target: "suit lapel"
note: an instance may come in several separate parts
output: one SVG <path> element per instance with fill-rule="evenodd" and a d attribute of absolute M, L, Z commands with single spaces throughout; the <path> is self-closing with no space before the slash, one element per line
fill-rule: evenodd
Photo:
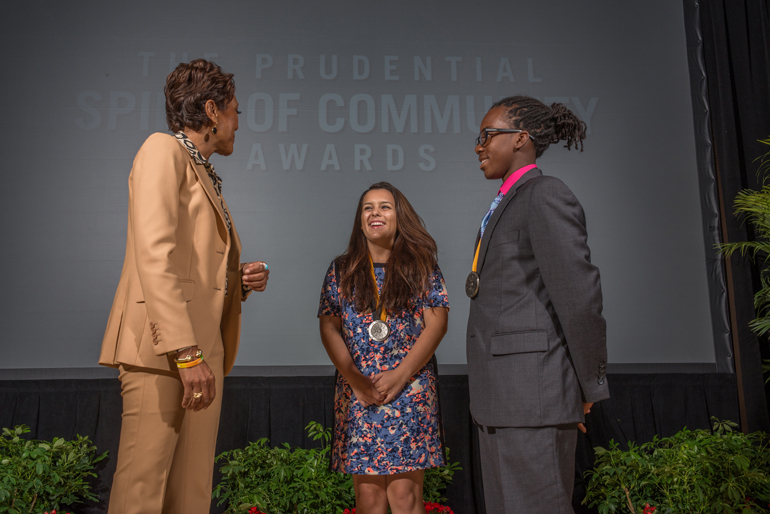
<path fill-rule="evenodd" d="M 222 202 L 228 211 L 231 225 L 230 235 L 231 239 L 231 254 L 234 249 L 237 255 L 240 256 L 242 248 L 241 242 L 237 233 L 232 215 L 228 205 L 222 196 Z M 212 189 L 213 191 L 213 184 Z"/>
<path fill-rule="evenodd" d="M 493 213 L 488 222 L 482 238 L 481 243 L 477 268 L 477 273 L 481 272 L 489 245 L 491 237 L 498 222 L 507 206 L 511 203 L 517 192 L 526 182 L 536 177 L 542 176 L 542 172 L 538 168 L 534 168 L 523 175 L 508 192 Z"/>
<path fill-rule="evenodd" d="M 220 202 L 219 198 L 206 169 L 204 165 L 196 163 L 193 157 L 190 154 L 190 161 L 198 176 L 198 178 L 204 189 L 211 203 L 219 217 L 223 226 L 227 227 L 224 214 L 222 210 L 222 202 Z M 230 243 L 230 235 L 228 234 L 226 242 L 229 246 Z"/>

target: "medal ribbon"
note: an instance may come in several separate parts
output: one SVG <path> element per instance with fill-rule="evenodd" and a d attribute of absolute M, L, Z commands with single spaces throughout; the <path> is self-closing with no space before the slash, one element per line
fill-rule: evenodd
<path fill-rule="evenodd" d="M 477 273 L 477 268 L 478 259 L 480 248 L 481 240 L 488 222 L 495 210 L 497 208 L 504 197 L 505 193 L 501 190 L 495 198 L 490 206 L 489 210 L 484 217 L 481 224 L 479 239 L 474 258 L 472 268 L 472 272 Z"/>
<path fill-rule="evenodd" d="M 380 299 L 377 282 L 372 259 L 370 254 L 369 256 L 370 264 L 370 270 L 374 283 L 374 290 L 376 301 L 376 305 L 377 315 L 384 323 L 388 317 L 386 313 L 380 304 Z M 478 249 L 477 252 L 478 255 Z"/>
<path fill-rule="evenodd" d="M 472 270 L 473 272 L 477 272 L 478 259 L 480 250 L 481 238 L 479 238 L 479 242 L 476 249 L 474 257 L 472 266 Z"/>

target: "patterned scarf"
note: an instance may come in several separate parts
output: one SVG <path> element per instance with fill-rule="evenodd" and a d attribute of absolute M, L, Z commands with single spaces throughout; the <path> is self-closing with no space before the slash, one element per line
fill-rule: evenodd
<path fill-rule="evenodd" d="M 223 212 L 225 221 L 228 231 L 231 231 L 231 222 L 229 213 L 225 206 L 221 196 L 222 186 L 222 180 L 215 171 L 213 167 L 202 155 L 192 141 L 181 131 L 173 134 L 180 143 L 190 154 L 197 164 L 204 166 L 216 192 Z"/>

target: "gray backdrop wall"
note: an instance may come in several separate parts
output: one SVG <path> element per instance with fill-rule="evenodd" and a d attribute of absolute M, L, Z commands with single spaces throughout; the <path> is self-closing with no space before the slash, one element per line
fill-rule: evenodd
<path fill-rule="evenodd" d="M 211 159 L 224 181 L 224 191 L 244 245 L 244 259 L 268 261 L 272 273 L 268 290 L 245 303 L 239 366 L 308 366 L 329 364 L 317 333 L 316 309 L 323 275 L 331 259 L 345 249 L 358 196 L 371 183 L 387 179 L 402 190 L 418 210 L 436 241 L 452 304 L 449 332 L 438 351 L 439 363 L 463 365 L 467 304 L 462 285 L 470 266 L 476 230 L 499 185 L 483 180 L 473 148 L 479 122 L 491 103 L 504 95 L 525 94 L 564 103 L 589 124 L 589 135 L 583 154 L 553 146 L 538 163 L 545 173 L 559 177 L 571 187 L 586 209 L 593 259 L 602 272 L 610 363 L 714 363 L 682 6 L 678 2 L 547 1 L 529 2 L 392 1 L 388 3 L 224 0 L 219 2 L 59 2 L 36 0 L 5 6 L 7 25 L 0 37 L 4 68 L 2 86 L 6 122 L 0 125 L 4 186 L 0 191 L 0 264 L 0 369 L 93 368 L 125 252 L 127 178 L 135 152 L 149 133 L 166 130 L 161 94 L 165 77 L 177 63 L 204 56 L 234 73 L 242 112 L 234 155 Z"/>

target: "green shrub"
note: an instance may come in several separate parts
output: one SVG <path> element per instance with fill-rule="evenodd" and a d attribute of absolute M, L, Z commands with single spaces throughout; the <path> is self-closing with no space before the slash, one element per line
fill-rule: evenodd
<path fill-rule="evenodd" d="M 462 470 L 459 463 L 451 462 L 449 458 L 450 449 L 446 447 L 447 465 L 440 468 L 433 468 L 425 470 L 423 485 L 423 499 L 425 502 L 444 503 L 448 500 L 443 495 L 446 489 L 452 482 L 454 473 Z"/>
<path fill-rule="evenodd" d="M 355 499 L 351 475 L 329 471 L 331 429 L 324 429 L 322 425 L 312 422 L 305 428 L 313 440 L 322 440 L 322 448 L 306 449 L 292 448 L 286 443 L 282 447 L 270 448 L 268 440 L 264 438 L 250 444 L 245 449 L 237 449 L 222 453 L 216 460 L 225 462 L 220 469 L 223 476 L 222 480 L 213 491 L 213 497 L 219 499 L 218 504 L 228 503 L 227 514 L 245 511 L 252 507 L 273 514 L 339 514 L 355 505 Z M 441 495 L 452 480 L 453 474 L 460 469 L 458 463 L 450 463 L 444 468 L 427 470 L 425 476 L 424 493 L 426 501 L 447 501 Z"/>
<path fill-rule="evenodd" d="M 629 451 L 622 451 L 614 441 L 610 441 L 610 449 L 595 448 L 596 456 L 595 467 L 584 474 L 588 480 L 587 493 L 583 503 L 598 507 L 600 514 L 619 512 L 642 513 L 646 504 L 656 507 L 656 514 L 734 513 L 767 512 L 764 508 L 770 501 L 770 452 L 767 435 L 759 432 L 747 435 L 732 430 L 738 425 L 729 421 L 721 422 L 713 418 L 714 424 L 713 431 L 684 429 L 671 437 L 654 440 L 639 446 L 629 441 Z"/>
<path fill-rule="evenodd" d="M 92 446 L 88 438 L 78 436 L 73 442 L 55 437 L 52 442 L 25 439 L 21 436 L 31 430 L 23 425 L 11 430 L 3 427 L 0 439 L 0 513 L 18 514 L 25 513 L 40 514 L 87 500 L 94 500 L 98 499 L 91 491 L 86 478 L 97 476 L 93 471 L 94 465 L 106 457 L 107 452 L 96 457 L 96 447 Z"/>

